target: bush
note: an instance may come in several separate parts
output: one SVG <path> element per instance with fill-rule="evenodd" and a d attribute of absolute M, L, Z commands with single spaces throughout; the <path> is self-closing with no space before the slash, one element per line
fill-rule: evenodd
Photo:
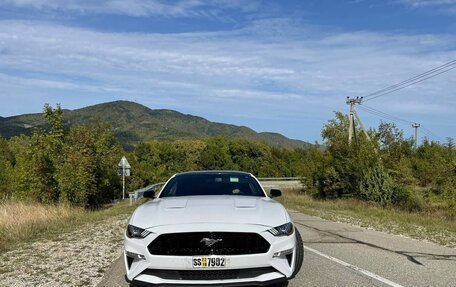
<path fill-rule="evenodd" d="M 384 206 L 391 204 L 392 202 L 394 190 L 394 184 L 392 179 L 387 172 L 381 163 L 382 162 L 378 162 L 373 166 L 364 171 L 362 177 L 360 181 L 359 190 L 359 194 L 360 198 L 369 201 L 377 202 Z"/>
<path fill-rule="evenodd" d="M 411 212 L 417 212 L 422 211 L 426 209 L 428 205 L 423 197 L 412 189 L 411 187 L 397 185 L 394 190 L 392 200 L 393 204 L 404 210 Z"/>
<path fill-rule="evenodd" d="M 322 170 L 322 172 L 319 176 L 317 180 L 318 184 L 317 185 L 319 197 L 324 198 L 332 199 L 340 197 L 342 193 L 346 190 L 346 185 L 344 180 L 342 180 L 339 174 L 334 167 L 329 167 L 329 168 Z"/>

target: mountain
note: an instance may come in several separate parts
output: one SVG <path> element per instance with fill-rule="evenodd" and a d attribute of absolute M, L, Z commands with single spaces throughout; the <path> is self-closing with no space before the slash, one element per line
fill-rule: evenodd
<path fill-rule="evenodd" d="M 277 133 L 264 132 L 258 133 L 248 127 L 212 122 L 201 117 L 184 114 L 172 110 L 158 109 L 152 109 L 133 102 L 123 101 L 112 102 L 99 104 L 75 110 L 64 110 L 63 116 L 67 126 L 90 123 L 99 120 L 108 122 L 112 125 L 115 135 L 124 146 L 128 148 L 142 141 L 154 140 L 199 139 L 217 135 L 221 135 L 231 138 L 240 138 L 253 141 L 264 142 L 275 147 L 294 148 L 307 146 L 310 144 L 303 141 L 291 139 Z M 30 135 L 35 128 L 46 128 L 46 122 L 41 114 L 26 114 L 10 117 L 0 117 L 0 134 L 7 138 L 22 134 Z"/>

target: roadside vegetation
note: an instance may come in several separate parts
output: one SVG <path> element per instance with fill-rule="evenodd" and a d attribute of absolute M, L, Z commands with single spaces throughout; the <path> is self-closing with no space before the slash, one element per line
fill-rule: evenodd
<path fill-rule="evenodd" d="M 417 239 L 423 239 L 451 247 L 456 247 L 456 221 L 447 215 L 443 214 L 439 211 L 431 211 L 409 212 L 393 206 L 385 207 L 373 202 L 368 202 L 355 199 L 337 199 L 327 200 L 314 198 L 295 190 L 296 191 L 285 191 L 284 196 L 277 199 L 289 209 L 297 211 L 329 220 L 343 222 L 366 228 L 369 228 L 390 233 L 403 235 Z"/>
<path fill-rule="evenodd" d="M 451 138 L 442 143 L 425 139 L 416 149 L 411 138 L 405 138 L 402 131 L 390 123 L 381 123 L 378 128 L 369 130 L 370 141 L 358 130 L 354 141 L 348 145 L 348 118 L 340 112 L 322 128 L 323 145 L 316 144 L 310 147 L 293 149 L 273 147 L 263 143 L 217 136 L 204 139 L 142 142 L 129 152 L 125 152 L 108 124 L 102 122 L 68 127 L 64 122 L 62 108 L 45 105 L 43 114 L 47 128 L 35 130 L 30 136 L 21 135 L 7 139 L 0 137 L 0 196 L 1 208 L 0 245 L 5 246 L 15 238 L 31 238 L 48 233 L 47 226 L 69 226 L 74 222 L 82 222 L 122 208 L 105 208 L 121 197 L 121 181 L 117 173 L 117 164 L 122 155 L 126 155 L 132 167 L 132 176 L 127 178 L 127 192 L 132 190 L 165 180 L 174 173 L 189 170 L 216 169 L 227 169 L 248 171 L 259 177 L 297 176 L 302 178 L 304 189 L 287 201 L 287 205 L 323 212 L 322 217 L 332 216 L 331 210 L 344 214 L 349 210 L 366 218 L 366 222 L 383 221 L 398 222 L 399 218 L 403 218 L 401 225 L 411 230 L 415 226 L 442 231 L 442 238 L 449 232 L 453 232 L 456 219 L 456 146 Z M 11 218 L 16 219 L 21 223 L 14 226 Z"/>

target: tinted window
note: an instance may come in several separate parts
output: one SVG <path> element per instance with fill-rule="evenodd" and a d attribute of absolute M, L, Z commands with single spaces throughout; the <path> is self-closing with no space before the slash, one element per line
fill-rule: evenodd
<path fill-rule="evenodd" d="M 170 180 L 168 184 L 164 188 L 160 196 L 161 197 L 186 196 L 209 195 L 229 195 L 252 196 L 258 196 L 263 197 L 265 196 L 261 188 L 257 182 L 252 176 L 244 174 L 209 174 L 187 174 L 179 175 Z"/>

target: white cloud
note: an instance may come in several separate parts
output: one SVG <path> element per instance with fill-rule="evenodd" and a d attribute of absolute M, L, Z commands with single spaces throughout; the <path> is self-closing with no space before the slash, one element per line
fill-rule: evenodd
<path fill-rule="evenodd" d="M 303 97 L 297 94 L 285 93 L 274 93 L 267 91 L 248 90 L 230 89 L 225 89 L 221 90 L 215 90 L 213 96 L 223 98 L 234 100 L 243 100 L 247 99 L 262 100 L 278 100 L 299 99 Z"/>
<path fill-rule="evenodd" d="M 396 0 L 397 2 L 417 8 L 421 7 L 438 6 L 449 6 L 456 5 L 456 0 Z"/>
<path fill-rule="evenodd" d="M 452 15 L 450 16 L 456 15 L 456 0 L 393 0 L 392 4 L 400 5 L 414 9 L 422 9 L 428 12 L 432 13 L 436 13 L 443 15 Z"/>
<path fill-rule="evenodd" d="M 318 120 L 310 139 L 318 139 L 318 131 L 334 110 L 346 110 L 345 96 L 361 96 L 437 66 L 456 57 L 456 43 L 454 35 L 410 35 L 361 32 L 346 33 L 302 27 L 304 37 L 297 37 L 297 27 L 281 20 L 255 22 L 253 26 L 229 32 L 169 34 L 133 33 L 106 33 L 39 22 L 0 21 L 0 90 L 14 92 L 14 95 L 0 94 L 1 101 L 11 101 L 11 97 L 33 97 L 34 93 L 60 99 L 63 105 L 67 96 L 78 97 L 84 102 L 119 99 L 136 99 L 153 107 L 171 108 L 216 119 L 223 114 L 228 122 L 247 124 L 234 115 L 244 114 L 246 118 L 258 119 L 253 126 L 260 130 L 267 130 L 277 122 L 259 121 L 266 113 L 270 119 L 288 119 L 287 126 L 300 126 L 309 119 Z M 454 71 L 372 102 L 368 105 L 413 121 L 425 116 L 438 120 L 454 116 L 455 105 L 453 92 L 456 88 Z M 280 25 L 281 34 L 262 32 L 262 27 L 274 27 Z M 308 138 L 308 132 L 301 135 L 297 129 L 295 137 Z M 4 116 L 8 111 L 0 109 Z"/>

